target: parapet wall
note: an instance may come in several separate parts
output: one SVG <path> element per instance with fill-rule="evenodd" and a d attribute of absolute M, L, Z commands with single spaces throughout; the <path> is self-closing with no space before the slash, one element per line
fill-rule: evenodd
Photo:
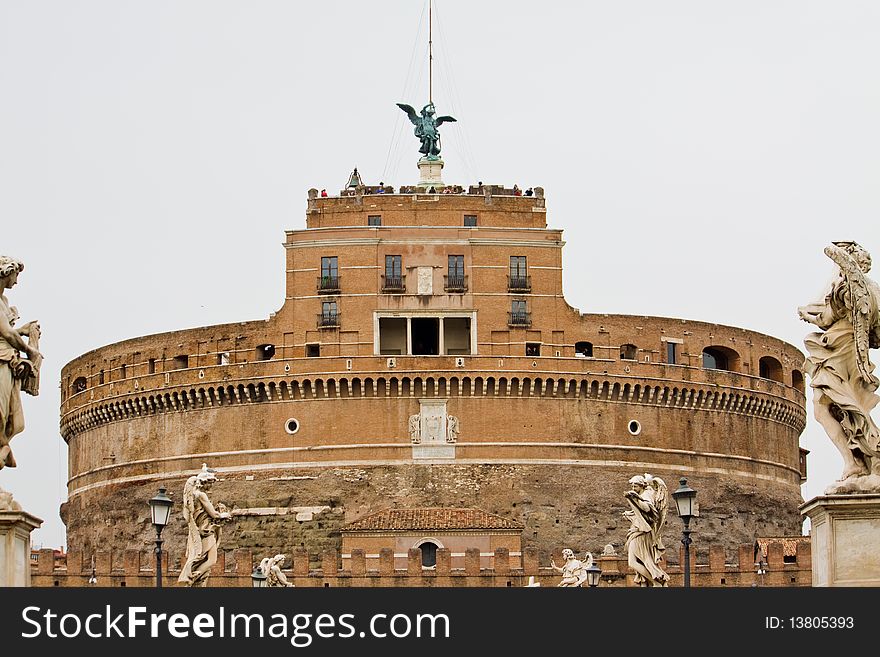
<path fill-rule="evenodd" d="M 304 548 L 292 550 L 292 564 L 285 574 L 296 587 L 524 587 L 532 576 L 543 587 L 556 587 L 560 579 L 560 574 L 542 563 L 549 563 L 550 557 L 543 558 L 536 548 L 524 548 L 521 568 L 511 568 L 509 551 L 505 548 L 496 548 L 489 568 L 482 568 L 479 548 L 467 548 L 464 568 L 451 568 L 451 553 L 447 548 L 437 549 L 437 566 L 427 569 L 422 567 L 420 549 L 409 549 L 407 569 L 396 569 L 393 551 L 387 547 L 380 551 L 378 570 L 367 570 L 364 550 L 351 550 L 351 568 L 342 569 L 338 550 L 326 550 L 320 556 L 320 568 L 310 568 L 310 555 Z M 796 559 L 786 562 L 782 544 L 769 544 L 767 559 L 768 573 L 757 575 L 754 560 L 754 544 L 743 545 L 738 549 L 738 563 L 726 563 L 723 546 L 710 546 L 707 553 L 699 548 L 691 554 L 691 585 L 697 587 L 806 587 L 811 586 L 811 550 L 808 542 L 798 544 Z M 32 585 L 39 587 L 87 587 L 89 578 L 94 574 L 99 587 L 155 587 L 155 556 L 154 552 L 129 550 L 119 554 L 96 552 L 93 558 L 73 550 L 58 558 L 51 549 L 43 549 L 32 563 Z M 211 587 L 252 587 L 251 574 L 255 565 L 265 556 L 245 549 L 221 553 L 208 581 Z M 632 576 L 625 555 L 597 556 L 596 561 L 602 571 L 601 587 L 633 587 Z M 177 586 L 180 554 L 170 557 L 166 551 L 163 555 L 163 586 Z M 663 562 L 662 566 L 670 576 L 670 587 L 683 586 L 683 568 Z M 553 560 L 562 564 L 561 554 L 553 554 Z M 679 562 L 683 563 L 683 554 L 679 553 Z"/>

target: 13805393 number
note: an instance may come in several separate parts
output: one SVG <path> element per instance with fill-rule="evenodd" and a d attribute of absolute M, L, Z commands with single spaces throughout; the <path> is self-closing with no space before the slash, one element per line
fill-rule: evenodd
<path fill-rule="evenodd" d="M 792 629 L 850 629 L 854 627 L 854 618 L 849 616 L 842 616 L 838 617 L 834 616 L 794 616 L 789 618 L 789 627 Z"/>

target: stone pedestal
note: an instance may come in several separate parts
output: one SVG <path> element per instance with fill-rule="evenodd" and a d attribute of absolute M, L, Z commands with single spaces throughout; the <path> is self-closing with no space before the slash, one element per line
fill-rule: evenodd
<path fill-rule="evenodd" d="M 43 521 L 28 513 L 18 510 L 5 510 L 0 512 L 0 587 L 26 587 L 31 585 L 31 569 L 30 560 L 31 546 L 30 535 L 33 530 L 40 527 Z"/>
<path fill-rule="evenodd" d="M 801 514 L 811 519 L 812 583 L 813 587 L 855 586 L 880 587 L 880 494 L 819 495 L 800 507 Z"/>
<path fill-rule="evenodd" d="M 426 191 L 433 187 L 437 193 L 441 192 L 444 185 L 441 176 L 442 169 L 444 165 L 442 158 L 433 160 L 423 157 L 418 161 L 418 166 L 420 173 L 420 179 L 417 187 L 422 191 Z"/>

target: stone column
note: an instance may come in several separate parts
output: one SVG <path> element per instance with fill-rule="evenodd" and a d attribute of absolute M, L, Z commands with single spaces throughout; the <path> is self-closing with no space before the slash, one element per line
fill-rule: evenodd
<path fill-rule="evenodd" d="M 445 163 L 440 159 L 430 160 L 425 157 L 421 157 L 418 163 L 418 167 L 420 172 L 420 179 L 417 188 L 423 193 L 428 191 L 430 187 L 434 187 L 436 193 L 440 193 L 445 185 L 442 180 L 441 173 Z"/>
<path fill-rule="evenodd" d="M 0 512 L 0 587 L 27 587 L 31 585 L 31 571 L 30 558 L 31 546 L 30 535 L 32 531 L 42 525 L 42 520 L 26 512 L 19 510 L 5 510 Z"/>
<path fill-rule="evenodd" d="M 811 519 L 811 546 L 812 586 L 817 587 L 855 586 L 864 587 L 880 587 L 880 552 L 876 549 L 880 541 L 880 493 L 818 496 L 800 507 L 801 514 Z"/>
<path fill-rule="evenodd" d="M 444 326 L 444 319 L 442 316 L 439 318 L 438 349 L 438 355 L 446 355 L 445 349 Z"/>

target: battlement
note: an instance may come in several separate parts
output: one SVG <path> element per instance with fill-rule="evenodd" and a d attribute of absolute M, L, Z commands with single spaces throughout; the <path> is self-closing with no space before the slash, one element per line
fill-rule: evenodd
<path fill-rule="evenodd" d="M 436 565 L 428 568 L 422 566 L 420 549 L 409 549 L 405 568 L 395 568 L 395 555 L 389 547 L 380 551 L 377 569 L 368 569 L 364 550 L 352 550 L 348 568 L 343 569 L 339 551 L 326 549 L 320 556 L 321 568 L 310 568 L 310 554 L 301 547 L 287 554 L 292 557 L 285 572 L 290 582 L 299 587 L 524 587 L 531 577 L 542 586 L 556 587 L 560 574 L 548 566 L 551 557 L 562 564 L 561 554 L 543 555 L 535 548 L 523 549 L 521 568 L 511 568 L 511 555 L 506 548 L 497 548 L 489 559 L 490 567 L 481 567 L 481 552 L 477 547 L 465 550 L 464 568 L 451 568 L 451 551 L 445 548 L 438 549 Z M 782 542 L 771 542 L 766 545 L 767 573 L 761 576 L 756 572 L 753 543 L 739 547 L 736 563 L 726 563 L 724 547 L 710 546 L 707 553 L 701 550 L 692 555 L 691 582 L 694 587 L 746 587 L 757 586 L 780 587 L 811 587 L 811 548 L 808 540 L 798 543 L 795 555 L 785 555 Z M 93 556 L 72 550 L 64 555 L 56 555 L 52 549 L 42 549 L 32 563 L 32 585 L 38 587 L 87 587 L 93 574 L 99 587 L 155 587 L 155 555 L 152 551 L 96 552 Z M 207 584 L 213 587 L 250 587 L 253 568 L 267 555 L 246 549 L 220 553 Z M 600 587 L 633 587 L 632 576 L 625 554 L 596 556 L 596 562 L 602 572 Z M 169 555 L 166 551 L 162 556 L 163 586 L 177 586 L 181 555 Z M 680 565 L 661 563 L 670 577 L 670 587 L 683 586 L 683 572 Z M 678 556 L 679 564 L 683 562 L 682 547 Z"/>

